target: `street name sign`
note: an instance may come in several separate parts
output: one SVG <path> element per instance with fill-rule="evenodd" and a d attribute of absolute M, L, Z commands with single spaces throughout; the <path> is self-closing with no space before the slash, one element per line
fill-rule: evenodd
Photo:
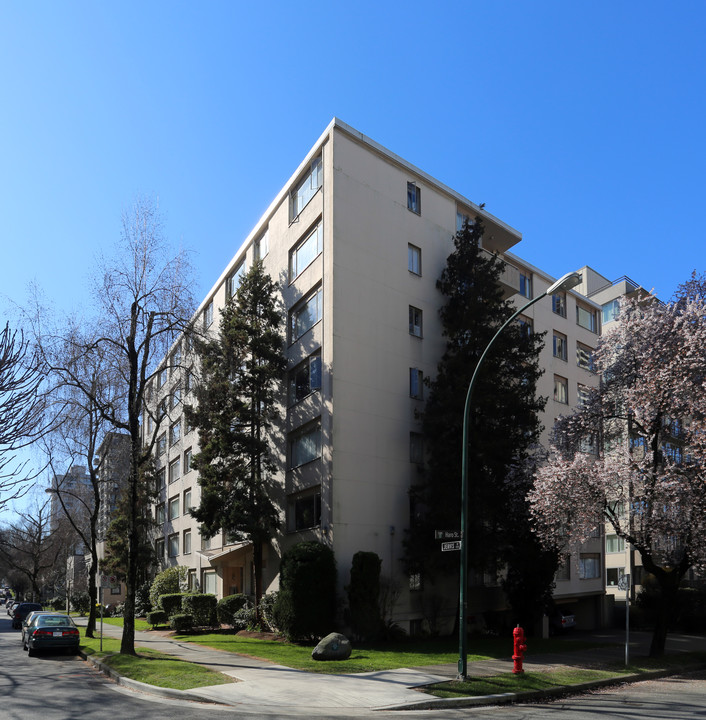
<path fill-rule="evenodd" d="M 442 552 L 451 551 L 456 551 L 461 549 L 461 541 L 445 542 L 441 544 L 441 548 Z"/>

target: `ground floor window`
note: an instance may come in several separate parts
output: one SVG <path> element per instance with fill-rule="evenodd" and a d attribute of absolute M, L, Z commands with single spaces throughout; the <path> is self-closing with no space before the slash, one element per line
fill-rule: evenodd
<path fill-rule="evenodd" d="M 215 571 L 203 571 L 202 582 L 202 592 L 208 594 L 217 594 L 217 579 Z"/>

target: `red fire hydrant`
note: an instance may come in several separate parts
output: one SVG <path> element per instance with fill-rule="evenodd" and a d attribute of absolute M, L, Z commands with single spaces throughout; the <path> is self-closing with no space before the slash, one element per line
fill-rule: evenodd
<path fill-rule="evenodd" d="M 514 648 L 514 653 L 512 658 L 514 662 L 513 669 L 513 673 L 516 674 L 523 673 L 523 658 L 527 648 L 524 630 L 519 625 L 513 630 Z"/>

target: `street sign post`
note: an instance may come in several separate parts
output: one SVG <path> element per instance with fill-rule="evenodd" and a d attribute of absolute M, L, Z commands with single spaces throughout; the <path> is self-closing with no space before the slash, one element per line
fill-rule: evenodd
<path fill-rule="evenodd" d="M 625 590 L 626 594 L 625 601 L 626 626 L 625 647 L 625 666 L 629 666 L 629 652 L 630 606 L 630 582 L 631 578 L 630 574 L 623 574 L 618 581 L 618 586 L 619 590 Z"/>

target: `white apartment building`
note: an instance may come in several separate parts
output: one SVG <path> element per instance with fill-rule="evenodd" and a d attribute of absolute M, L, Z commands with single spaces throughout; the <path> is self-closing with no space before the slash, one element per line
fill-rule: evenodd
<path fill-rule="evenodd" d="M 402 590 L 393 617 L 405 629 L 417 630 L 424 614 L 421 594 L 402 573 L 403 539 L 409 524 L 409 488 L 417 476 L 422 446 L 421 425 L 414 412 L 424 408 L 424 388 L 419 379 L 433 375 L 444 347 L 438 311 L 443 302 L 435 284 L 453 247 L 452 238 L 464 216 L 482 216 L 486 229 L 483 249 L 500 254 L 508 263 L 502 287 L 518 303 L 546 289 L 555 279 L 511 253 L 522 239 L 520 233 L 455 191 L 335 118 L 273 201 L 202 302 L 194 319 L 197 329 L 216 333 L 221 310 L 253 258 L 262 258 L 267 272 L 279 282 L 285 311 L 288 372 L 282 395 L 284 426 L 275 443 L 282 528 L 265 552 L 265 588 L 277 590 L 279 557 L 298 541 L 315 539 L 334 548 L 341 595 L 348 580 L 352 557 L 358 551 L 374 551 L 382 560 L 382 573 Z M 162 364 L 154 380 L 149 410 L 161 405 L 168 414 L 156 448 L 161 497 L 155 510 L 160 529 L 156 544 L 165 565 L 188 565 L 192 587 L 221 596 L 252 591 L 252 556 L 248 543 L 230 543 L 226 536 L 203 541 L 188 508 L 199 504 L 199 485 L 189 460 L 198 449 L 196 432 L 186 426 L 183 411 L 193 380 L 189 347 L 181 339 Z M 548 336 L 540 361 L 545 370 L 538 390 L 549 399 L 544 420 L 546 439 L 555 419 L 580 403 L 584 389 L 597 383 L 590 360 L 600 329 L 601 305 L 577 290 L 538 301 L 525 319 Z M 557 601 L 571 601 L 580 623 L 588 628 L 602 621 L 605 565 L 602 538 L 596 538 L 565 566 L 557 580 Z M 452 623 L 458 590 L 450 594 L 445 612 Z M 145 431 L 152 432 L 151 412 L 145 412 Z"/>

